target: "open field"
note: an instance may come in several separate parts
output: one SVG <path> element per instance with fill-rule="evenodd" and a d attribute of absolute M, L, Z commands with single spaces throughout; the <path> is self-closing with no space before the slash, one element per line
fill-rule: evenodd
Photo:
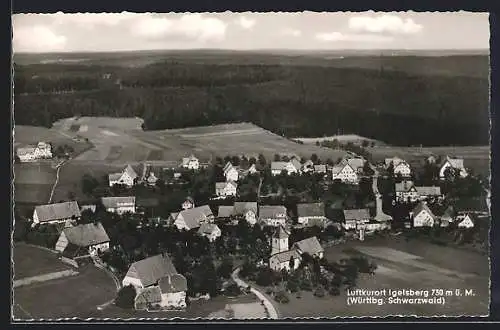
<path fill-rule="evenodd" d="M 227 304 L 234 304 L 253 303 L 257 301 L 256 297 L 252 294 L 232 298 L 221 296 L 216 297 L 207 301 L 203 300 L 203 299 L 191 302 L 185 311 L 152 312 L 143 311 L 127 310 L 111 305 L 101 311 L 96 310 L 85 315 L 85 317 L 100 318 L 118 318 L 122 319 L 143 318 L 157 318 L 170 319 L 181 318 L 188 319 L 201 318 L 205 319 L 215 312 L 217 316 L 223 310 Z"/>
<path fill-rule="evenodd" d="M 21 243 L 15 243 L 13 248 L 14 278 L 16 280 L 39 275 L 55 272 L 67 270 L 71 268 L 59 260 L 56 254 L 40 248 Z"/>
<path fill-rule="evenodd" d="M 14 164 L 14 198 L 16 202 L 25 203 L 46 203 L 49 198 L 51 189 L 56 177 L 56 171 L 49 162 L 39 163 L 28 163 Z"/>
<path fill-rule="evenodd" d="M 422 160 L 427 156 L 432 154 L 438 156 L 446 156 L 446 155 L 459 157 L 463 158 L 465 167 L 470 168 L 477 173 L 488 176 L 490 172 L 490 146 L 469 146 L 447 147 L 425 147 L 421 148 L 417 147 L 406 147 L 384 146 L 377 146 L 373 148 L 370 147 L 366 149 L 372 154 L 374 161 L 383 161 L 385 158 L 397 156 L 409 161 L 418 159 Z"/>
<path fill-rule="evenodd" d="M 123 166 L 103 163 L 94 163 L 74 161 L 70 161 L 61 168 L 59 175 L 59 181 L 54 191 L 53 200 L 56 202 L 62 200 L 67 200 L 69 191 L 75 195 L 77 200 L 84 201 L 88 198 L 83 194 L 81 186 L 82 182 L 82 177 L 87 173 L 105 185 L 107 184 L 107 175 L 116 172 L 123 170 Z M 140 168 L 137 166 L 133 166 L 139 175 L 142 173 Z"/>
<path fill-rule="evenodd" d="M 57 279 L 45 282 L 32 284 L 14 289 L 14 317 L 17 319 L 50 319 L 80 317 L 85 317 L 85 315 L 96 309 L 97 306 L 113 299 L 116 295 L 116 287 L 112 279 L 103 271 L 91 265 L 78 268 L 79 275 Z"/>
<path fill-rule="evenodd" d="M 206 161 L 216 156 L 224 156 L 230 154 L 236 154 L 257 155 L 262 152 L 266 157 L 271 158 L 277 153 L 285 152 L 296 153 L 302 156 L 309 156 L 314 153 L 323 158 L 331 158 L 335 160 L 343 155 L 343 152 L 314 146 L 301 145 L 249 123 L 230 124 L 156 131 L 142 131 L 141 126 L 142 122 L 140 118 L 117 119 L 113 118 L 89 117 L 64 119 L 53 125 L 60 129 L 69 131 L 71 127 L 78 124 L 85 125 L 87 130 L 78 133 L 83 137 L 88 138 L 96 147 L 76 157 L 74 161 L 105 161 L 112 164 L 122 164 L 146 161 L 178 161 L 182 158 L 192 153 Z"/>
<path fill-rule="evenodd" d="M 303 292 L 300 299 L 290 294 L 291 303 L 278 305 L 282 317 L 327 317 L 350 316 L 423 315 L 429 316 L 436 315 L 484 315 L 488 314 L 489 294 L 489 273 L 487 257 L 476 253 L 451 248 L 432 245 L 418 241 L 388 240 L 382 239 L 378 241 L 354 242 L 327 248 L 325 252 L 325 257 L 332 261 L 337 261 L 353 253 L 365 255 L 376 262 L 378 266 L 374 276 L 360 274 L 356 288 L 377 290 L 388 289 L 421 289 L 425 290 L 440 289 L 446 290 L 465 289 L 473 289 L 476 296 L 446 297 L 445 305 L 434 305 L 372 304 L 359 304 L 348 306 L 346 292 L 342 291 L 340 296 L 335 297 L 329 296 L 322 298 L 316 298 L 309 292 Z M 346 251 L 347 246 L 351 248 L 351 252 Z"/>
<path fill-rule="evenodd" d="M 35 144 L 40 141 L 51 142 L 53 147 L 54 148 L 65 145 L 70 146 L 74 149 L 74 153 L 78 154 L 90 148 L 90 144 L 83 140 L 79 141 L 75 139 L 79 133 L 78 129 L 75 131 L 71 126 L 66 128 L 65 130 L 60 129 L 56 126 L 50 129 L 42 127 L 22 125 L 15 125 L 14 130 L 14 146 L 29 144 Z"/>

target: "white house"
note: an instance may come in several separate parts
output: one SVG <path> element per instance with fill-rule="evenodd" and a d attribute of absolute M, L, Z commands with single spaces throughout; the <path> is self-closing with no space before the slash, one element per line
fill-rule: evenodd
<path fill-rule="evenodd" d="M 468 228 L 466 229 L 472 228 L 475 226 L 476 220 L 475 216 L 471 213 L 466 213 L 468 214 L 464 214 L 457 216 L 456 223 L 457 221 L 457 227 L 460 228 Z"/>
<path fill-rule="evenodd" d="M 298 251 L 300 255 L 306 253 L 313 257 L 318 257 L 316 258 L 322 259 L 324 255 L 324 250 L 321 245 L 317 237 L 313 236 L 300 241 L 294 243 L 293 248 L 297 250 Z"/>
<path fill-rule="evenodd" d="M 449 168 L 455 169 L 459 171 L 459 175 L 463 178 L 468 176 L 468 173 L 464 166 L 464 160 L 460 158 L 452 158 L 448 156 L 447 156 L 442 163 L 440 167 L 439 173 L 439 177 L 444 180 L 446 171 Z"/>
<path fill-rule="evenodd" d="M 393 174 L 396 175 L 400 175 L 403 177 L 410 177 L 411 175 L 411 168 L 409 164 L 404 160 L 398 157 L 394 157 L 392 158 L 386 158 L 385 161 L 386 168 L 388 168 L 392 163 L 393 167 Z"/>
<path fill-rule="evenodd" d="M 169 257 L 165 254 L 160 254 L 132 263 L 125 277 L 122 281 L 123 286 L 132 285 L 136 290 L 137 295 L 136 298 L 144 299 L 144 296 L 140 296 L 144 289 L 159 287 L 161 298 L 158 304 L 162 307 L 169 307 L 186 308 L 186 299 L 187 283 L 186 278 L 182 275 L 178 273 Z M 135 305 L 148 305 L 148 301 L 144 304 L 137 304 L 137 300 Z"/>
<path fill-rule="evenodd" d="M 52 158 L 52 154 L 51 145 L 45 142 L 38 142 L 36 146 L 35 145 L 31 145 L 24 147 L 20 147 L 16 149 L 16 154 L 21 162 L 28 162 L 40 159 Z"/>
<path fill-rule="evenodd" d="M 194 201 L 192 197 L 188 196 L 184 202 L 182 204 L 182 209 L 187 210 L 185 209 L 190 209 L 195 207 L 195 205 Z"/>
<path fill-rule="evenodd" d="M 413 223 L 413 227 L 433 227 L 437 222 L 437 218 L 429 208 L 425 202 L 421 202 L 416 206 L 410 214 L 410 219 Z"/>
<path fill-rule="evenodd" d="M 229 161 L 224 167 L 223 169 L 223 173 L 226 179 L 226 181 L 230 181 L 234 182 L 238 181 L 239 177 L 239 173 L 237 168 L 233 166 Z"/>
<path fill-rule="evenodd" d="M 88 224 L 84 224 L 72 227 L 65 228 L 61 233 L 55 247 L 55 250 L 71 258 L 82 255 L 96 255 L 109 249 L 109 244 L 110 240 L 106 232 L 101 223 L 90 223 Z"/>
<path fill-rule="evenodd" d="M 287 211 L 285 206 L 265 205 L 259 207 L 259 217 L 260 221 L 266 225 L 271 226 L 280 226 L 285 225 L 287 218 Z"/>
<path fill-rule="evenodd" d="M 367 209 L 349 209 L 343 211 L 344 215 L 344 219 L 345 221 L 343 225 L 346 230 L 356 229 L 361 226 L 365 225 L 365 224 L 370 222 L 370 218 L 369 210 Z"/>
<path fill-rule="evenodd" d="M 201 224 L 206 223 L 211 223 L 214 221 L 214 217 L 210 208 L 208 205 L 201 206 L 183 210 L 177 213 L 173 213 L 171 216 L 172 223 L 180 230 L 184 229 L 189 230 L 199 228 Z"/>
<path fill-rule="evenodd" d="M 229 181 L 225 182 L 217 182 L 215 185 L 216 192 L 215 192 L 217 196 L 224 197 L 232 196 L 236 196 L 237 192 L 237 183 L 233 181 Z"/>
<path fill-rule="evenodd" d="M 406 180 L 399 183 L 395 183 L 395 198 L 396 202 L 404 203 L 409 202 L 407 201 L 413 202 L 417 201 L 419 197 L 419 194 L 413 182 L 414 181 Z"/>
<path fill-rule="evenodd" d="M 307 160 L 302 166 L 302 171 L 303 173 L 307 173 L 314 172 L 315 166 L 314 168 L 314 164 L 311 160 Z"/>
<path fill-rule="evenodd" d="M 210 242 L 214 242 L 222 234 L 220 229 L 216 224 L 210 223 L 202 223 L 199 228 L 198 233 L 200 236 L 207 237 Z"/>
<path fill-rule="evenodd" d="M 359 182 L 359 178 L 358 171 L 354 169 L 351 165 L 347 164 L 341 164 L 334 166 L 332 169 L 332 180 L 340 180 L 345 183 L 353 184 L 357 184 Z"/>
<path fill-rule="evenodd" d="M 129 165 L 128 164 L 122 172 L 109 174 L 108 178 L 109 180 L 109 186 L 111 187 L 115 185 L 115 184 L 124 185 L 130 187 L 131 187 L 135 184 L 135 180 L 139 177 L 138 176 L 134 169 Z"/>
<path fill-rule="evenodd" d="M 69 220 L 78 220 L 81 216 L 80 209 L 76 201 L 71 201 L 69 202 L 57 203 L 45 205 L 40 205 L 36 206 L 32 217 L 33 225 L 37 224 L 58 223 L 65 223 Z"/>
<path fill-rule="evenodd" d="M 107 212 L 122 214 L 129 212 L 130 213 L 136 213 L 136 196 L 128 196 L 126 197 L 102 197 L 101 202 Z"/>
<path fill-rule="evenodd" d="M 271 173 L 274 177 L 275 176 L 279 175 L 284 171 L 287 175 L 298 174 L 300 169 L 300 164 L 299 166 L 299 170 L 291 161 L 287 162 L 279 161 L 275 161 L 271 163 Z"/>
<path fill-rule="evenodd" d="M 297 219 L 298 223 L 304 225 L 313 224 L 320 224 L 324 222 L 326 223 L 327 219 L 325 216 L 325 207 L 323 203 L 298 203 L 297 206 Z"/>
<path fill-rule="evenodd" d="M 195 155 L 191 155 L 188 157 L 183 158 L 181 163 L 181 167 L 191 170 L 198 170 L 200 167 L 200 163 L 199 159 L 194 156 Z"/>

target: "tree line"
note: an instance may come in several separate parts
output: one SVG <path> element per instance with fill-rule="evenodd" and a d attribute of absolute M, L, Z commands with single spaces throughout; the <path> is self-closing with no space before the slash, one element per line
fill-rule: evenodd
<path fill-rule="evenodd" d="M 163 62 L 144 67 L 115 69 L 76 66 L 63 72 L 64 66 L 55 66 L 40 73 L 39 66 L 18 68 L 16 72 L 15 103 L 15 123 L 50 127 L 55 120 L 76 115 L 126 117 L 138 116 L 144 119 L 144 129 L 149 130 L 187 127 L 246 121 L 287 137 L 313 137 L 343 133 L 354 133 L 396 145 L 481 145 L 489 142 L 488 79 L 465 77 L 445 77 L 407 74 L 402 72 L 344 68 L 330 68 L 270 65 L 211 65 Z M 55 91 L 76 90 L 81 92 L 68 94 L 21 94 L 32 91 Z M 108 70 L 111 78 L 102 78 Z"/>

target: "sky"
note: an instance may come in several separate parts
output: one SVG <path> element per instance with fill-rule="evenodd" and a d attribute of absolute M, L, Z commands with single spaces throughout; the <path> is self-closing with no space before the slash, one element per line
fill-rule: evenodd
<path fill-rule="evenodd" d="M 12 16 L 14 52 L 51 52 L 112 51 L 209 48 L 214 49 L 252 50 L 267 49 L 330 50 L 355 49 L 407 49 L 411 50 L 426 49 L 489 49 L 489 28 L 488 13 L 462 12 L 437 13 L 397 12 L 384 13 L 376 12 L 352 12 L 317 13 L 313 12 L 291 13 L 234 13 L 230 12 L 218 13 L 90 13 L 68 14 L 61 13 L 49 14 L 16 14 Z"/>

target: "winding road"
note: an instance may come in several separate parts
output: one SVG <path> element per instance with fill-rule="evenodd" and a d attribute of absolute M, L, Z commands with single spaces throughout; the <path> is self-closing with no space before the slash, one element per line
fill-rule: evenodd
<path fill-rule="evenodd" d="M 263 303 L 265 308 L 266 309 L 268 314 L 268 318 L 273 319 L 279 319 L 278 315 L 279 315 L 277 310 L 272 303 L 263 293 L 256 289 L 252 287 L 251 288 L 251 292 L 255 294 Z M 233 272 L 231 276 L 238 286 L 243 287 L 247 288 L 250 285 L 238 277 L 238 274 L 240 270 L 239 268 L 236 268 Z"/>

